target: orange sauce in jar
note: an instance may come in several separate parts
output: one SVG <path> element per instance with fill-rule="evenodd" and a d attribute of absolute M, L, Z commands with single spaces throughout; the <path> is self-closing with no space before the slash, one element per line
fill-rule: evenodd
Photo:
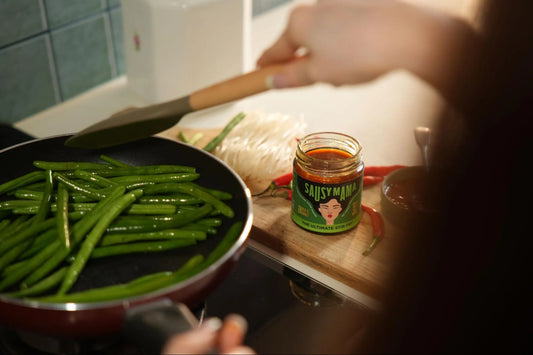
<path fill-rule="evenodd" d="M 305 137 L 298 144 L 293 166 L 293 192 L 291 218 L 296 224 L 305 229 L 319 233 L 336 233 L 348 230 L 356 226 L 361 218 L 361 199 L 363 170 L 364 166 L 361 160 L 361 145 L 353 138 L 343 134 L 330 132 L 312 134 Z"/>

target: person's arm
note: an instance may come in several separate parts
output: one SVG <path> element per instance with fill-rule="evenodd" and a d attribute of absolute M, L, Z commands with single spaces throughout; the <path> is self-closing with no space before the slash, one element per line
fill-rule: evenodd
<path fill-rule="evenodd" d="M 263 53 L 257 62 L 259 67 L 279 62 L 292 62 L 283 73 L 272 78 L 274 88 L 281 88 L 307 85 L 317 82 L 324 82 L 336 85 L 357 84 L 372 80 L 394 70 L 406 70 L 426 81 L 447 97 L 453 96 L 458 72 L 465 64 L 462 58 L 468 58 L 467 53 L 476 47 L 477 37 L 473 29 L 463 20 L 434 10 L 399 1 L 389 0 L 318 0 L 316 4 L 296 7 L 292 12 L 285 30 L 274 44 Z"/>

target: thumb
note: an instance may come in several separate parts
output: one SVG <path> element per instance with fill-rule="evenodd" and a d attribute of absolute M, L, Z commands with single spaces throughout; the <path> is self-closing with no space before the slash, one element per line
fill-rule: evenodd
<path fill-rule="evenodd" d="M 209 318 L 201 326 L 188 332 L 175 335 L 169 339 L 163 348 L 162 353 L 165 354 L 205 354 L 210 352 L 216 345 L 217 334 L 222 325 L 221 319 L 216 318 Z"/>
<path fill-rule="evenodd" d="M 271 88 L 278 89 L 296 87 L 310 85 L 316 82 L 310 75 L 310 58 L 307 56 L 303 56 L 285 64 L 282 70 L 269 78 L 269 81 Z"/>

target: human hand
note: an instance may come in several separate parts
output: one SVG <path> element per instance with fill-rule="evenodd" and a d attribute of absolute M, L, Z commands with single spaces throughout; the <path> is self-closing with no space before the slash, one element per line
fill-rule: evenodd
<path fill-rule="evenodd" d="M 462 41 L 456 40 L 469 37 L 473 32 L 465 22 L 444 13 L 395 0 L 317 0 L 316 4 L 299 6 L 293 9 L 286 28 L 276 42 L 261 55 L 257 62 L 260 67 L 283 62 L 287 63 L 284 71 L 272 77 L 272 87 L 279 88 L 308 85 L 317 82 L 326 82 L 334 85 L 355 84 L 367 82 L 396 69 L 406 69 L 428 81 L 439 89 L 445 89 L 447 76 L 454 67 L 454 57 L 462 45 Z"/>
<path fill-rule="evenodd" d="M 201 326 L 188 332 L 176 335 L 169 339 L 163 348 L 162 354 L 205 354 L 212 353 L 214 350 L 221 354 L 255 354 L 254 350 L 242 344 L 247 330 L 247 322 L 242 316 L 235 314 L 230 314 L 225 318 L 223 323 L 219 318 L 210 318 L 203 322 Z"/>

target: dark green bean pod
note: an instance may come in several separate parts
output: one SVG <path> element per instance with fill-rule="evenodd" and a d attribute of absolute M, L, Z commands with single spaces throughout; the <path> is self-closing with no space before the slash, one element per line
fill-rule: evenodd
<path fill-rule="evenodd" d="M 117 183 L 128 185 L 130 184 L 145 183 L 155 183 L 178 182 L 190 182 L 198 179 L 200 175 L 197 173 L 188 173 L 180 173 L 158 174 L 143 175 L 123 176 L 113 177 L 109 179 Z"/>
<path fill-rule="evenodd" d="M 42 294 L 58 286 L 66 274 L 67 270 L 67 267 L 62 267 L 50 275 L 39 282 L 30 287 L 13 292 L 8 294 L 9 296 L 14 297 L 23 297 L 34 296 Z"/>
<path fill-rule="evenodd" d="M 100 176 L 96 174 L 92 174 L 86 171 L 82 170 L 75 170 L 73 174 L 74 176 L 75 177 L 92 183 L 96 185 L 97 186 L 105 188 L 105 187 L 109 187 L 118 185 L 118 183 L 104 177 Z"/>
<path fill-rule="evenodd" d="M 70 241 L 70 228 L 68 215 L 69 209 L 69 193 L 67 187 L 62 183 L 58 183 L 57 201 L 56 222 L 56 226 L 59 238 L 65 248 L 69 249 L 71 244 Z"/>
<path fill-rule="evenodd" d="M 112 202 L 105 212 L 100 218 L 87 236 L 83 241 L 73 263 L 71 264 L 59 289 L 58 294 L 65 294 L 71 288 L 78 278 L 85 265 L 89 259 L 95 247 L 104 233 L 109 224 L 139 197 L 142 195 L 142 190 L 135 190 L 126 193 Z"/>
<path fill-rule="evenodd" d="M 34 166 L 40 169 L 47 170 L 59 171 L 72 170 L 85 170 L 106 169 L 110 167 L 110 165 L 101 163 L 85 162 L 65 162 L 43 161 L 38 160 L 33 162 Z"/>
<path fill-rule="evenodd" d="M 160 193 L 176 192 L 190 194 L 190 195 L 198 198 L 211 205 L 218 210 L 225 216 L 229 218 L 234 218 L 234 212 L 232 208 L 221 200 L 212 195 L 203 189 L 199 188 L 195 185 L 190 183 L 162 183 L 149 186 L 144 189 L 144 192 L 149 195 Z"/>
<path fill-rule="evenodd" d="M 101 156 L 100 154 L 100 159 L 105 162 L 115 167 L 131 167 L 133 166 L 122 161 L 116 159 L 104 154 L 102 154 Z"/>
<path fill-rule="evenodd" d="M 137 253 L 160 252 L 179 248 L 196 244 L 196 239 L 192 238 L 182 238 L 180 239 L 158 241 L 142 242 L 130 243 L 106 246 L 98 247 L 94 249 L 91 255 L 91 258 L 99 258 L 126 254 Z"/>
<path fill-rule="evenodd" d="M 164 195 L 142 196 L 138 201 L 139 203 L 152 204 L 163 203 L 167 203 L 175 205 L 195 205 L 203 203 L 201 199 L 191 196 L 187 194 L 175 194 L 171 195 Z"/>
<path fill-rule="evenodd" d="M 45 184 L 42 198 L 39 205 L 39 208 L 33 220 L 33 224 L 39 223 L 45 220 L 49 213 L 50 209 L 50 205 L 52 198 L 52 194 L 54 182 L 53 179 L 53 174 L 51 170 L 45 170 Z"/>
<path fill-rule="evenodd" d="M 59 181 L 65 184 L 70 190 L 74 192 L 78 192 L 87 196 L 100 200 L 104 199 L 108 195 L 101 191 L 94 189 L 84 187 L 80 184 L 72 180 L 67 178 L 59 173 L 55 172 L 54 177 Z"/>
<path fill-rule="evenodd" d="M 6 182 L 1 184 L 0 185 L 0 195 L 10 191 L 27 185 L 39 181 L 44 180 L 44 171 L 34 171 Z"/>
<path fill-rule="evenodd" d="M 127 233 L 150 232 L 160 230 L 178 228 L 189 223 L 191 223 L 206 216 L 211 212 L 212 208 L 211 206 L 207 204 L 186 213 L 177 214 L 160 217 L 151 217 L 147 216 L 144 218 L 140 217 L 118 217 L 107 229 L 107 233 Z"/>
<path fill-rule="evenodd" d="M 155 276 L 145 275 L 133 280 L 128 283 L 103 287 L 80 292 L 62 295 L 56 295 L 41 297 L 36 299 L 42 302 L 62 303 L 66 302 L 85 303 L 109 301 L 134 297 L 166 287 L 179 282 L 188 278 L 198 271 L 198 265 L 201 265 L 204 259 L 203 255 L 196 255 L 190 259 L 179 269 L 171 273 L 159 273 Z"/>
<path fill-rule="evenodd" d="M 50 218 L 46 220 L 35 224 L 34 225 L 32 219 L 28 220 L 31 224 L 17 233 L 7 238 L 0 245 L 0 256 L 2 254 L 16 245 L 25 241 L 33 237 L 40 232 L 44 231 L 55 226 L 55 218 Z"/>
<path fill-rule="evenodd" d="M 202 240 L 206 239 L 206 232 L 195 230 L 173 229 L 159 231 L 142 233 L 106 234 L 102 237 L 99 245 L 100 247 L 118 244 L 130 243 L 137 241 L 152 241 L 157 240 L 180 239 L 189 239 Z"/>
<path fill-rule="evenodd" d="M 25 288 L 32 285 L 40 280 L 54 270 L 70 253 L 69 249 L 62 248 L 59 240 L 57 240 L 41 252 L 33 257 L 27 267 L 30 271 L 24 270 L 24 277 L 28 275 L 21 285 Z M 98 204 L 71 228 L 71 249 L 80 243 L 88 232 L 107 210 L 110 205 L 120 196 L 124 193 L 124 187 L 116 187 L 114 192 L 98 203 Z"/>

